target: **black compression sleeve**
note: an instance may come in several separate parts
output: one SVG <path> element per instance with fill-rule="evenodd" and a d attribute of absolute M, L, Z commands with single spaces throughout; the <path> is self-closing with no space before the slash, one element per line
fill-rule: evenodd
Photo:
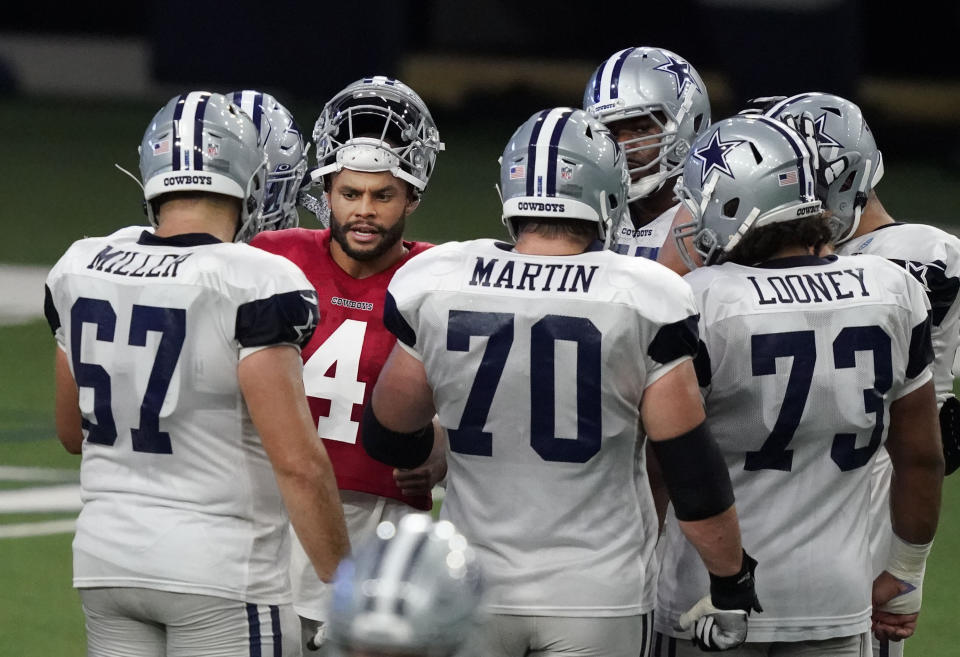
<path fill-rule="evenodd" d="M 364 407 L 361 429 L 362 444 L 367 453 L 374 459 L 397 468 L 408 469 L 420 466 L 427 460 L 433 447 L 434 435 L 432 422 L 421 429 L 411 433 L 396 432 L 382 425 L 373 413 L 371 402 Z"/>
<path fill-rule="evenodd" d="M 662 441 L 650 441 L 660 466 L 677 518 L 684 521 L 702 520 L 721 513 L 734 504 L 734 496 L 728 470 L 719 448 L 704 422 L 690 431 L 677 437 Z"/>

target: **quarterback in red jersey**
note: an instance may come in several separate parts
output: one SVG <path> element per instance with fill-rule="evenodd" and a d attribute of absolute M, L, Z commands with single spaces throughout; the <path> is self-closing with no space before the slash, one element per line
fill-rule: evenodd
<path fill-rule="evenodd" d="M 398 267 L 432 245 L 402 240 L 406 217 L 417 208 L 442 144 L 429 110 L 415 92 L 395 79 L 377 76 L 352 83 L 328 102 L 317 121 L 313 137 L 317 144 L 317 169 L 311 174 L 315 181 L 322 180 L 331 210 L 329 230 L 292 229 L 260 234 L 252 245 L 287 258 L 300 267 L 319 294 L 320 321 L 311 340 L 302 350 L 304 384 L 312 414 L 332 460 L 352 545 L 361 544 L 383 520 L 396 521 L 410 511 L 431 509 L 430 488 L 446 474 L 442 441 L 426 465 L 413 471 L 397 471 L 368 457 L 358 439 L 363 407 L 396 340 L 383 324 L 386 288 Z M 302 620 L 304 640 L 308 649 L 316 649 L 322 638 L 328 589 L 309 568 L 299 546 L 295 544 L 291 571 L 296 609 Z"/>

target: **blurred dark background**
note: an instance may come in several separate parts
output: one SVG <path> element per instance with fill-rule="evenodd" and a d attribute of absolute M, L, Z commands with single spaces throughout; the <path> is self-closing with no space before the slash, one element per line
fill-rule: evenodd
<path fill-rule="evenodd" d="M 611 2 L 565 6 L 542 0 L 513 1 L 367 0 L 356 2 L 150 0 L 91 9 L 89 3 L 11 4 L 0 15 L 0 124 L 6 126 L 0 156 L 0 193 L 6 238 L 0 245 L 0 262 L 53 262 L 71 240 L 141 220 L 139 188 L 113 168 L 114 161 L 136 172 L 136 147 L 148 118 L 172 96 L 188 89 L 233 90 L 249 87 L 272 93 L 295 114 L 307 136 L 325 100 L 354 80 L 377 73 L 398 77 L 425 97 L 447 146 L 412 230 L 412 237 L 437 241 L 504 235 L 493 185 L 497 177 L 497 158 L 513 129 L 534 112 L 549 106 L 581 104 L 583 89 L 595 67 L 619 49 L 644 45 L 668 48 L 688 59 L 705 79 L 716 121 L 736 112 L 748 97 L 816 91 L 836 93 L 860 103 L 883 152 L 887 173 L 878 189 L 887 207 L 898 218 L 960 227 L 955 191 L 960 187 L 960 68 L 954 55 L 960 24 L 960 3 L 918 0 L 906 4 L 843 0 L 680 0 L 659 3 Z M 45 225 L 52 239 L 36 240 L 36 225 Z"/>

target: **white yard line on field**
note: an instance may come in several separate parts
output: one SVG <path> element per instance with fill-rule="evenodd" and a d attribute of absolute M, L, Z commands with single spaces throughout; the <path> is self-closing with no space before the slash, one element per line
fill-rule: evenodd
<path fill-rule="evenodd" d="M 49 267 L 43 266 L 15 265 L 3 264 L 0 267 L 0 325 L 22 323 L 43 317 L 44 286 Z"/>

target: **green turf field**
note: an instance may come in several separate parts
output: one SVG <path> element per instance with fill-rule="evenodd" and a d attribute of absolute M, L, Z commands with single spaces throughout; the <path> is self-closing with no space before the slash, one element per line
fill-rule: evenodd
<path fill-rule="evenodd" d="M 113 167 L 116 162 L 136 173 L 138 143 L 149 118 L 166 98 L 153 104 L 75 103 L 70 105 L 52 101 L 0 101 L 0 124 L 6 126 L 0 157 L 3 238 L 0 242 L 0 263 L 52 264 L 72 241 L 86 235 L 104 234 L 121 226 L 144 222 L 137 185 Z M 82 614 L 76 594 L 70 587 L 70 535 L 58 535 L 0 539 L 0 654 L 27 657 L 66 657 L 85 654 Z M 421 207 L 410 219 L 409 236 L 437 242 L 484 236 L 504 237 L 494 185 L 499 173 L 497 158 L 515 126 L 527 118 L 528 113 L 507 119 L 438 116 L 438 125 L 448 151 L 440 154 L 436 173 Z M 53 341 L 43 319 L 18 326 L 0 328 L 0 466 L 38 466 L 62 469 L 76 468 L 79 459 L 64 452 L 54 437 L 52 390 Z M 917 635 L 908 646 L 909 656 L 960 656 L 960 646 L 951 634 L 960 581 L 956 555 L 960 553 L 960 475 L 946 483 L 941 526 L 927 573 L 924 610 Z M 887 174 L 878 190 L 893 216 L 946 225 L 955 221 L 954 197 L 960 176 L 923 162 L 895 161 L 887 156 Z M 63 518 L 64 514 L 0 514 L 0 527 Z M 308 134 L 318 107 L 291 105 Z M 0 490 L 32 483 L 2 483 Z"/>

